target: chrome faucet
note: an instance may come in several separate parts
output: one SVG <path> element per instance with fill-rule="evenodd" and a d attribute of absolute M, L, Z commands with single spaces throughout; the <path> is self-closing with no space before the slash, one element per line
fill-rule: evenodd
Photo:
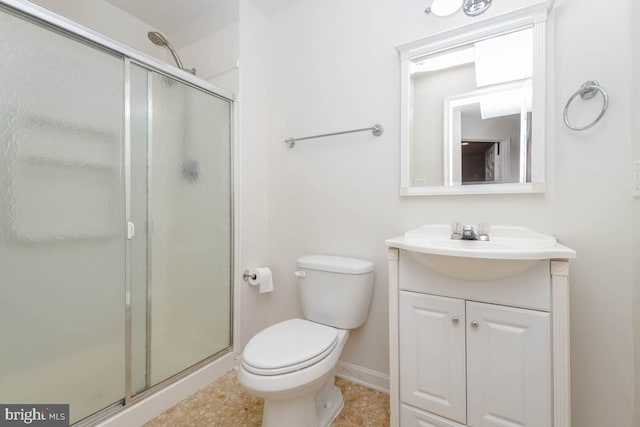
<path fill-rule="evenodd" d="M 486 223 L 479 223 L 477 232 L 473 225 L 464 225 L 460 223 L 454 223 L 451 227 L 451 239 L 458 240 L 471 240 L 488 241 L 490 240 L 489 233 L 489 225 Z"/>
<path fill-rule="evenodd" d="M 464 240 L 478 240 L 476 232 L 473 226 L 474 225 L 464 225 L 462 230 L 462 234 L 461 239 Z"/>

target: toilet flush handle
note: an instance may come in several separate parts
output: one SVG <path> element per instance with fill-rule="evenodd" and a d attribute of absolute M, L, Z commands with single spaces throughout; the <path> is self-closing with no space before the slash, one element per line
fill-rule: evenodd
<path fill-rule="evenodd" d="M 297 277 L 302 278 L 306 278 L 306 272 L 304 271 L 295 271 L 294 274 Z"/>

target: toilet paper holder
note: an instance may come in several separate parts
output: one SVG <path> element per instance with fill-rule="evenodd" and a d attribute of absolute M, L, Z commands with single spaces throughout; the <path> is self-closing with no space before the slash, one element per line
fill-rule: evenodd
<path fill-rule="evenodd" d="M 252 287 L 257 287 L 259 294 L 269 293 L 273 292 L 274 288 L 273 277 L 272 271 L 267 267 L 259 267 L 252 270 L 243 270 L 243 279 L 249 283 Z"/>
<path fill-rule="evenodd" d="M 257 276 L 255 272 L 252 273 L 250 270 L 244 270 L 243 273 L 243 279 L 244 281 L 248 281 L 249 279 L 254 280 L 258 279 L 257 278 Z"/>

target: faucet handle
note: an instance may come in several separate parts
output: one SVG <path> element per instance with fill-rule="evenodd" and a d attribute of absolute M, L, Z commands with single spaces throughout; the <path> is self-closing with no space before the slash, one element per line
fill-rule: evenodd
<path fill-rule="evenodd" d="M 489 240 L 490 226 L 488 223 L 482 222 L 478 224 L 477 230 L 478 240 L 488 241 Z"/>
<path fill-rule="evenodd" d="M 462 238 L 463 228 L 463 224 L 459 222 L 455 222 L 451 224 L 451 239 L 455 239 L 459 240 Z"/>

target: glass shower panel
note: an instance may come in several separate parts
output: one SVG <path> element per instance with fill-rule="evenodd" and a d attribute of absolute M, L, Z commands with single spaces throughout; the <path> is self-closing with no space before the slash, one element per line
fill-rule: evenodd
<path fill-rule="evenodd" d="M 230 346 L 231 340 L 231 239 L 230 102 L 154 72 L 151 76 L 150 105 L 152 113 L 150 136 L 149 228 L 150 232 L 150 304 L 147 308 L 150 315 L 148 381 L 153 385 Z"/>
<path fill-rule="evenodd" d="M 124 393 L 124 318 L 125 278 L 124 193 L 122 159 L 123 88 L 124 70 L 123 59 L 0 10 L 0 208 L 0 338 L 0 403 L 70 403 L 72 423 L 121 400 Z"/>

